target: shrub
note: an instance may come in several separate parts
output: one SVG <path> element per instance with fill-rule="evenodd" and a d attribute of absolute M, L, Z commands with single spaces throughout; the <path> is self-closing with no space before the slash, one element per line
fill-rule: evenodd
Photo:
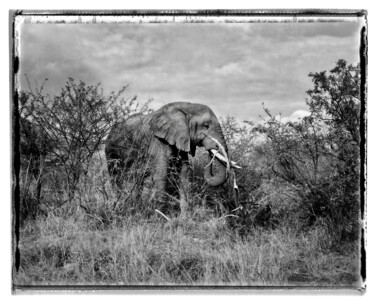
<path fill-rule="evenodd" d="M 273 116 L 269 110 L 265 108 L 268 118 L 253 131 L 266 135 L 267 141 L 264 145 L 270 167 L 275 177 L 283 180 L 294 188 L 295 193 L 300 197 L 300 215 L 305 219 L 307 225 L 311 225 L 319 218 L 323 218 L 329 223 L 336 234 L 340 235 L 339 240 L 344 240 L 348 238 L 357 238 L 358 234 L 359 204 L 359 146 L 360 142 L 359 129 L 359 68 L 348 64 L 343 60 L 339 60 L 335 68 L 331 70 L 329 76 L 325 72 L 309 74 L 314 84 L 314 89 L 307 91 L 311 99 L 307 101 L 311 114 L 301 119 L 297 122 L 282 122 L 279 116 Z"/>
<path fill-rule="evenodd" d="M 99 152 L 111 127 L 135 113 L 147 110 L 147 105 L 141 108 L 136 102 L 136 97 L 126 99 L 123 95 L 127 87 L 123 87 L 119 92 L 105 95 L 99 84 L 94 86 L 88 85 L 81 81 L 77 83 L 70 77 L 59 94 L 52 96 L 43 92 L 44 83 L 40 88 L 32 89 L 30 85 L 28 91 L 21 92 L 19 106 L 21 130 L 21 179 L 22 191 L 21 197 L 31 198 L 35 206 L 40 206 L 42 202 L 47 204 L 52 208 L 73 200 L 75 193 L 80 189 L 80 180 L 84 178 L 88 171 L 93 155 Z M 36 194 L 30 193 L 30 184 L 34 179 L 36 184 Z M 22 203 L 21 208 L 27 207 L 30 203 Z M 42 192 L 42 184 L 46 185 Z"/>

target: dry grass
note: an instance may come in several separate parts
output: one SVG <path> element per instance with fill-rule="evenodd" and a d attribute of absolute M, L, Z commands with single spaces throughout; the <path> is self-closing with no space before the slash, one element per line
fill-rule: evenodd
<path fill-rule="evenodd" d="M 143 209 L 134 209 L 136 202 L 129 202 L 130 209 L 120 203 L 112 189 L 103 163 L 98 162 L 87 176 L 88 181 L 83 182 L 75 200 L 43 215 L 38 215 L 33 219 L 27 219 L 21 229 L 20 240 L 21 264 L 19 272 L 14 277 L 14 284 L 60 285 L 94 284 L 137 285 L 233 285 L 256 286 L 345 286 L 356 287 L 360 286 L 358 249 L 356 243 L 350 243 L 339 251 L 333 251 L 330 243 L 333 237 L 324 225 L 318 224 L 307 231 L 300 230 L 288 223 L 280 223 L 275 227 L 267 228 L 248 227 L 246 234 L 240 234 L 238 230 L 230 228 L 227 222 L 195 196 L 194 205 L 187 220 L 182 221 L 172 213 L 166 214 L 173 219 L 168 221 L 157 213 L 146 216 Z"/>
<path fill-rule="evenodd" d="M 136 285 L 160 284 L 219 285 L 277 286 L 292 285 L 321 286 L 355 286 L 359 285 L 357 255 L 322 251 L 320 231 L 312 231 L 304 235 L 296 235 L 293 231 L 280 229 L 274 230 L 255 229 L 244 239 L 228 228 L 224 220 L 217 220 L 206 213 L 207 219 L 195 218 L 182 222 L 178 218 L 167 222 L 159 217 L 141 221 L 129 219 L 124 219 L 123 225 L 99 229 L 90 224 L 83 213 L 74 218 L 62 218 L 51 215 L 28 223 L 22 230 L 20 247 L 21 251 L 21 268 L 15 280 L 16 284 L 105 284 Z M 206 212 L 201 209 L 201 216 Z"/>

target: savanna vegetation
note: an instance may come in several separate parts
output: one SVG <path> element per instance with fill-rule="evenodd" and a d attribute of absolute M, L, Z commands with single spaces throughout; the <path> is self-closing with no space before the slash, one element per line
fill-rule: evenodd
<path fill-rule="evenodd" d="M 162 203 L 167 219 L 136 199 L 137 183 L 134 172 L 124 172 L 124 188 L 119 190 L 111 183 L 103 150 L 105 139 L 111 127 L 134 113 L 150 111 L 147 105 L 140 107 L 135 97 L 125 98 L 126 87 L 116 93 L 105 95 L 100 85 L 92 86 L 69 79 L 58 95 L 51 96 L 43 92 L 43 87 L 21 91 L 19 98 L 20 150 L 20 168 L 19 173 L 20 199 L 16 204 L 19 234 L 20 264 L 13 274 L 13 283 L 23 285 L 117 284 L 122 285 L 228 285 L 261 286 L 331 286 L 360 287 L 360 238 L 361 234 L 360 185 L 360 79 L 359 68 L 340 59 L 330 72 L 311 73 L 312 88 L 307 91 L 310 114 L 296 121 L 285 121 L 265 106 L 265 114 L 260 124 L 248 121 L 240 123 L 233 117 L 221 118 L 221 124 L 229 147 L 230 157 L 242 167 L 235 176 L 238 187 L 239 205 L 233 205 L 233 177 L 222 187 L 217 189 L 206 187 L 203 178 L 203 166 L 207 163 L 205 151 L 198 151 L 192 162 L 189 217 L 183 220 L 178 217 L 178 198 L 173 197 Z"/>

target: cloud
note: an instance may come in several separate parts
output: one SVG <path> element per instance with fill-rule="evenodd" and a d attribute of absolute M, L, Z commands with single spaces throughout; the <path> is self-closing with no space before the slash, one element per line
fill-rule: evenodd
<path fill-rule="evenodd" d="M 284 41 L 291 40 L 297 40 L 305 38 L 322 37 L 342 38 L 355 36 L 358 32 L 360 28 L 360 24 L 357 22 L 299 22 L 277 23 L 252 24 L 251 33 L 264 39 L 268 39 Z"/>
<path fill-rule="evenodd" d="M 233 62 L 231 62 L 219 68 L 217 68 L 215 69 L 215 73 L 221 76 L 229 76 L 238 75 L 242 73 L 242 69 L 239 63 Z"/>
<path fill-rule="evenodd" d="M 305 104 L 306 91 L 312 86 L 308 73 L 332 69 L 340 57 L 351 63 L 358 61 L 359 33 L 358 23 L 315 23 L 295 23 L 207 24 L 180 23 L 152 24 L 24 24 L 21 29 L 21 74 L 27 73 L 32 80 L 36 79 L 41 83 L 45 78 L 49 79 L 47 86 L 52 92 L 58 92 L 69 77 L 91 84 L 102 83 L 105 92 L 115 91 L 129 83 L 128 96 L 137 95 L 142 102 L 153 98 L 155 107 L 170 102 L 179 100 L 204 103 L 210 106 L 218 116 L 234 116 L 240 120 L 255 119 L 264 114 L 262 102 L 274 113 L 290 116 L 296 111 L 307 108 Z M 21 87 L 26 88 L 26 80 L 22 76 Z"/>
<path fill-rule="evenodd" d="M 310 115 L 311 113 L 309 111 L 303 110 L 296 110 L 290 115 L 286 117 L 281 117 L 281 122 L 285 123 L 286 122 L 298 122 L 302 118 Z"/>

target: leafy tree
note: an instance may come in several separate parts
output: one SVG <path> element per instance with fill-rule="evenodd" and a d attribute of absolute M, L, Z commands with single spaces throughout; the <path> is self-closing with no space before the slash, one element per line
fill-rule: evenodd
<path fill-rule="evenodd" d="M 359 64 L 355 66 L 349 64 L 343 59 L 338 60 L 335 68 L 331 70 L 329 76 L 325 72 L 317 73 L 310 73 L 314 86 L 313 90 L 306 91 L 310 98 L 308 105 L 310 106 L 311 118 L 323 123 L 327 130 L 325 153 L 332 155 L 331 170 L 331 179 L 330 184 L 327 190 L 330 194 L 330 201 L 328 207 L 334 220 L 335 224 L 339 224 L 344 226 L 343 232 L 355 232 L 358 225 L 359 193 L 359 160 L 360 138 L 360 71 Z"/>
<path fill-rule="evenodd" d="M 308 224 L 312 224 L 319 218 L 323 218 L 337 233 L 337 241 L 357 236 L 359 199 L 359 146 L 360 142 L 359 125 L 360 120 L 359 85 L 359 66 L 348 65 L 344 60 L 338 60 L 336 67 L 329 72 L 309 73 L 315 87 L 307 92 L 309 97 L 307 101 L 311 114 L 296 122 L 289 122 L 283 123 L 279 116 L 273 116 L 269 110 L 265 108 L 268 118 L 263 124 L 256 127 L 254 131 L 265 134 L 268 139 L 265 148 L 269 157 L 269 166 L 275 175 L 293 187 L 300 197 L 305 216 L 308 220 Z"/>
<path fill-rule="evenodd" d="M 20 102 L 20 110 L 21 122 L 26 123 L 43 136 L 35 142 L 34 151 L 44 151 L 43 155 L 51 170 L 59 173 L 58 179 L 60 184 L 64 183 L 68 188 L 69 200 L 73 197 L 81 176 L 86 172 L 91 158 L 99 149 L 112 125 L 140 110 L 135 97 L 128 99 L 123 98 L 126 86 L 117 93 L 112 92 L 109 96 L 105 96 L 99 84 L 94 86 L 88 85 L 81 81 L 77 83 L 70 77 L 59 94 L 52 97 L 48 94 L 44 94 L 43 89 L 44 84 L 38 89 L 32 90 L 29 84 L 29 91 L 22 92 Z M 31 132 L 27 133 L 23 132 L 20 139 L 26 142 L 33 140 L 30 136 Z M 24 154 L 30 153 L 24 150 Z"/>
<path fill-rule="evenodd" d="M 357 145 L 360 143 L 359 130 L 360 119 L 359 114 L 360 109 L 359 90 L 360 83 L 359 66 L 348 65 L 344 59 L 338 60 L 335 68 L 331 70 L 329 76 L 325 71 L 318 73 L 310 73 L 308 77 L 311 77 L 315 87 L 307 92 L 310 98 L 307 102 L 313 117 L 324 122 L 329 129 L 331 136 L 331 140 L 339 144 L 346 144 L 350 142 Z"/>

